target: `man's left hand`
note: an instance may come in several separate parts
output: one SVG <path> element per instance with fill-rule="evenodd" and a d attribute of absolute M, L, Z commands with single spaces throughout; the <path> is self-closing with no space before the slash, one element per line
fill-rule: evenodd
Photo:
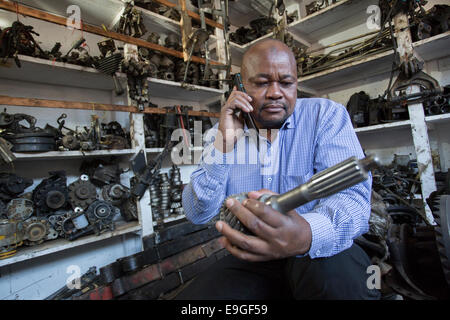
<path fill-rule="evenodd" d="M 312 237 L 309 223 L 294 210 L 290 211 L 286 214 L 282 214 L 269 206 L 257 200 L 263 194 L 275 194 L 268 190 L 262 189 L 261 191 L 248 192 L 248 198 L 242 204 L 238 201 L 234 199 L 228 199 L 226 205 L 229 209 L 254 235 L 248 235 L 231 228 L 227 223 L 220 221 L 216 223 L 217 230 L 223 234 L 222 243 L 229 252 L 240 259 L 251 261 L 262 261 L 280 259 L 306 253 L 310 248 Z"/>

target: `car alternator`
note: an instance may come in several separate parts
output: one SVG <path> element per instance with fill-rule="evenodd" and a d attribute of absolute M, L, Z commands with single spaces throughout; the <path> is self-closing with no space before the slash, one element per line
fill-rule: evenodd
<path fill-rule="evenodd" d="M 107 229 L 114 230 L 114 224 L 113 219 L 115 215 L 119 213 L 119 209 L 115 207 L 109 203 L 105 201 L 100 200 L 96 200 L 95 202 L 90 205 L 86 211 L 87 218 L 91 224 L 95 226 L 95 231 L 97 235 L 103 230 Z"/>
<path fill-rule="evenodd" d="M 0 219 L 0 259 L 4 259 L 13 256 L 16 252 L 16 248 L 23 244 L 23 222 L 19 221 L 4 219 Z"/>
<path fill-rule="evenodd" d="M 69 193 L 68 194 L 70 203 L 71 203 L 73 208 L 79 207 L 86 211 L 90 204 L 94 202 L 97 198 L 97 194 L 95 185 L 90 182 L 88 175 L 81 175 L 79 179 L 75 181 L 68 186 Z"/>

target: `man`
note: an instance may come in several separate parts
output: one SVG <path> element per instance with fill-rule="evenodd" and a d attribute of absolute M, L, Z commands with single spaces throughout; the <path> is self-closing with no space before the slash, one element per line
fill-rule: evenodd
<path fill-rule="evenodd" d="M 255 44 L 244 54 L 241 69 L 243 83 L 247 93 L 233 90 L 222 109 L 214 142 L 205 147 L 204 160 L 192 174 L 191 181 L 183 191 L 183 204 L 187 217 L 194 223 L 206 223 L 217 215 L 225 198 L 231 195 L 248 192 L 249 199 L 241 203 L 235 200 L 227 200 L 226 205 L 254 235 L 250 235 L 239 232 L 220 220 L 215 225 L 224 237 L 220 240 L 231 254 L 222 259 L 192 282 L 177 298 L 182 299 L 271 299 L 292 297 L 298 299 L 379 299 L 379 291 L 367 289 L 367 268 L 370 264 L 369 258 L 360 247 L 353 243 L 353 239 L 367 231 L 370 208 L 371 179 L 327 198 L 311 202 L 284 215 L 256 200 L 263 193 L 283 193 L 309 180 L 311 176 L 352 156 L 364 157 L 347 112 L 343 106 L 326 99 L 297 99 L 297 65 L 292 51 L 282 42 L 272 39 L 266 39 Z M 258 129 L 268 133 L 259 137 L 259 156 L 255 164 L 248 160 L 256 149 L 246 148 L 255 142 L 244 134 L 249 132 L 241 117 L 236 116 L 235 110 L 252 114 Z M 243 157 L 245 163 L 233 162 L 242 152 L 252 149 Z M 212 162 L 208 158 L 223 160 Z M 245 141 L 245 149 L 239 141 Z"/>

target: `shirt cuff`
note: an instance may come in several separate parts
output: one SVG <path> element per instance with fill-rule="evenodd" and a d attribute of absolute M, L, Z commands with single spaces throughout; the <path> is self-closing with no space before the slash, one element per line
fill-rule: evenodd
<path fill-rule="evenodd" d="M 335 241 L 334 230 L 330 219 L 318 213 L 311 212 L 300 215 L 309 223 L 311 229 L 312 239 L 310 249 L 308 253 L 312 259 L 320 257 L 324 257 L 331 256 L 333 249 Z"/>

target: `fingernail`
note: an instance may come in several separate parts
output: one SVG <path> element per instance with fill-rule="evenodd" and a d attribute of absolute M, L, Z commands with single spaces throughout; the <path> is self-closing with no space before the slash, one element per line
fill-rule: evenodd
<path fill-rule="evenodd" d="M 223 226 L 221 222 L 218 222 L 216 225 L 217 230 L 220 232 L 222 231 Z"/>
<path fill-rule="evenodd" d="M 226 205 L 227 207 L 231 207 L 233 204 L 233 199 L 231 198 L 226 200 Z"/>
<path fill-rule="evenodd" d="M 246 206 L 249 200 L 247 199 L 246 199 L 242 202 L 243 206 Z"/>

